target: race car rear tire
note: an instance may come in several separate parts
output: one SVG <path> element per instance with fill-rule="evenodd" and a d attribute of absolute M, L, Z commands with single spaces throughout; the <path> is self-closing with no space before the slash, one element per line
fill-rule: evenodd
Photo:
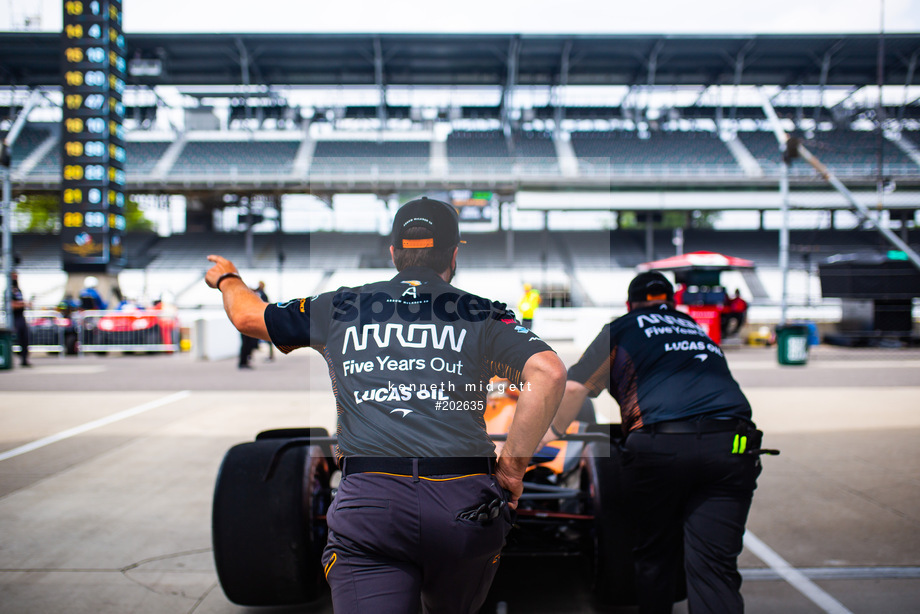
<path fill-rule="evenodd" d="M 587 489 L 589 512 L 595 515 L 593 547 L 591 554 L 592 590 L 595 599 L 601 604 L 607 606 L 634 605 L 636 601 L 634 560 L 632 552 L 633 545 L 621 478 L 620 458 L 617 445 L 592 443 L 587 445 L 583 455 L 583 488 Z"/>
<path fill-rule="evenodd" d="M 597 425 L 597 429 L 610 426 L 611 444 L 589 444 L 584 453 L 584 484 L 590 496 L 590 510 L 595 515 L 593 556 L 592 561 L 592 587 L 594 598 L 603 606 L 623 606 L 636 604 L 635 561 L 632 550 L 634 545 L 630 517 L 625 505 L 627 494 L 624 487 L 619 443 L 622 436 L 619 425 Z M 685 569 L 681 565 L 675 581 L 674 594 L 675 603 L 687 598 Z"/>
<path fill-rule="evenodd" d="M 321 450 L 314 446 L 299 446 L 288 449 L 281 455 L 270 479 L 264 479 L 275 453 L 289 440 L 275 438 L 236 445 L 227 452 L 218 473 L 212 509 L 212 542 L 218 579 L 227 597 L 235 604 L 249 606 L 268 606 L 304 603 L 319 598 L 325 586 L 320 559 L 326 536 L 325 522 L 317 517 L 324 516 L 329 503 L 329 463 Z"/>

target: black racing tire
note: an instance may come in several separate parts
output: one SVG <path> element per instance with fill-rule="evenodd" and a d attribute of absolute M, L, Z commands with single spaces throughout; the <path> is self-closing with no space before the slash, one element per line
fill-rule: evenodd
<path fill-rule="evenodd" d="M 636 601 L 635 574 L 632 537 L 622 482 L 619 450 L 613 437 L 610 444 L 593 442 L 587 445 L 583 454 L 582 488 L 587 494 L 587 512 L 594 515 L 593 538 L 593 548 L 589 548 L 592 593 L 597 602 L 604 606 L 634 605 Z M 612 425 L 611 431 L 618 432 L 620 425 Z"/>
<path fill-rule="evenodd" d="M 247 606 L 273 606 L 305 603 L 317 599 L 326 588 L 320 557 L 326 540 L 325 514 L 330 499 L 328 458 L 316 446 L 297 446 L 289 448 L 282 454 L 270 479 L 263 480 L 275 454 L 289 440 L 274 438 L 236 445 L 227 452 L 218 473 L 212 509 L 212 542 L 218 579 L 227 597 L 236 604 Z"/>
<path fill-rule="evenodd" d="M 269 440 L 302 438 L 329 437 L 327 429 L 320 427 L 289 427 L 262 431 L 256 437 L 256 441 Z M 335 455 L 334 444 L 330 443 L 317 443 L 327 458 L 330 467 L 335 464 Z"/>
<path fill-rule="evenodd" d="M 591 551 L 591 582 L 594 599 L 602 606 L 628 606 L 636 604 L 634 543 L 630 516 L 625 504 L 627 495 L 623 480 L 621 449 L 622 433 L 619 424 L 597 425 L 597 430 L 603 428 L 611 437 L 609 444 L 588 443 L 583 454 L 583 479 L 582 490 L 587 492 L 589 512 L 595 515 L 593 547 Z M 685 570 L 680 566 L 674 590 L 674 603 L 687 599 Z"/>

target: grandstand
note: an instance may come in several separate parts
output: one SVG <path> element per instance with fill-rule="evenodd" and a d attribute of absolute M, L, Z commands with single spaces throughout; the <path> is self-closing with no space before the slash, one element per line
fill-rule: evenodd
<path fill-rule="evenodd" d="M 197 289 L 207 253 L 222 253 L 256 274 L 275 277 L 274 285 L 308 294 L 379 274 L 386 265 L 386 237 L 341 225 L 307 233 L 280 227 L 287 197 L 308 194 L 319 199 L 338 220 L 350 217 L 336 202 L 342 194 L 374 194 L 386 216 L 405 195 L 427 193 L 448 196 L 458 191 L 490 194 L 483 220 L 470 223 L 460 279 L 471 289 L 513 300 L 521 281 L 534 280 L 563 297 L 562 305 L 620 308 L 623 282 L 641 262 L 675 254 L 675 229 L 663 227 L 662 212 L 684 211 L 681 250 L 715 250 L 757 262 L 755 275 L 729 277 L 755 305 L 773 307 L 780 302 L 778 231 L 764 224 L 766 214 L 777 209 L 782 157 L 767 107 L 777 111 L 782 128 L 798 138 L 836 175 L 881 210 L 881 219 L 917 250 L 920 201 L 920 106 L 911 60 L 920 54 L 920 34 L 885 35 L 882 80 L 888 92 L 881 107 L 876 93 L 878 35 L 643 36 L 389 35 L 260 35 L 138 34 L 129 36 L 127 57 L 163 64 L 161 73 L 133 75 L 126 92 L 127 193 L 139 195 L 179 195 L 191 202 L 185 231 L 166 236 L 129 234 L 128 266 L 119 279 L 137 295 L 171 294 L 183 308 L 216 307 L 217 297 Z M 33 90 L 45 93 L 12 149 L 11 176 L 14 196 L 57 191 L 60 179 L 59 39 L 52 33 L 0 33 L 2 131 L 7 130 Z M 828 223 L 792 231 L 790 241 L 795 300 L 808 306 L 823 303 L 813 274 L 818 261 L 837 253 L 887 250 L 890 246 L 863 222 L 838 227 L 833 214 Z M 61 289 L 58 238 L 19 232 L 13 241 L 24 273 L 48 276 L 34 285 L 49 298 Z M 849 209 L 814 168 L 796 159 L 789 167 L 794 208 L 821 211 Z M 220 211 L 263 198 L 280 213 L 262 232 L 214 222 Z M 755 230 L 715 230 L 694 220 L 734 209 L 758 212 L 761 222 Z M 551 213 L 580 210 L 617 213 L 616 222 L 586 229 L 550 224 Z M 529 210 L 519 206 L 523 193 L 543 193 L 553 204 Z M 543 223 L 516 226 L 526 212 Z M 634 213 L 638 226 L 619 226 Z M 27 57 L 10 50 L 31 48 Z M 643 226 L 646 213 L 655 225 Z"/>
<path fill-rule="evenodd" d="M 447 149 L 441 159 L 437 140 L 311 140 L 308 135 L 264 132 L 258 140 L 240 140 L 236 134 L 208 133 L 206 139 L 170 137 L 177 140 L 131 140 L 144 134 L 131 134 L 127 143 L 129 182 L 139 188 L 155 183 L 180 193 L 192 186 L 228 183 L 245 188 L 257 187 L 267 180 L 294 188 L 312 178 L 337 181 L 377 179 L 381 183 L 408 178 L 430 184 L 440 180 L 475 182 L 478 178 L 500 176 L 526 188 L 532 182 L 549 179 L 568 187 L 578 187 L 593 178 L 615 176 L 619 181 L 643 184 L 657 179 L 680 183 L 709 182 L 741 186 L 757 177 L 777 178 L 781 162 L 773 131 L 739 132 L 732 148 L 714 131 L 688 131 L 582 130 L 567 132 L 577 172 L 565 174 L 568 160 L 550 133 L 517 129 L 509 139 L 499 130 L 452 130 L 440 147 Z M 837 175 L 863 186 L 879 176 L 879 147 L 885 176 L 914 185 L 920 178 L 920 165 L 910 154 L 916 147 L 913 134 L 899 134 L 897 139 L 864 131 L 841 129 L 812 134 L 802 142 Z M 30 125 L 19 137 L 11 168 L 16 184 L 24 190 L 45 189 L 56 180 L 60 170 L 60 144 L 55 124 Z M 791 166 L 791 176 L 804 181 L 815 177 L 815 170 L 803 163 Z M 744 160 L 754 159 L 754 171 L 745 170 Z"/>
<path fill-rule="evenodd" d="M 394 176 L 427 176 L 429 172 L 429 157 L 430 143 L 423 141 L 406 141 L 402 140 L 380 141 L 358 140 L 354 141 L 334 140 L 324 140 L 316 143 L 309 169 L 309 176 L 315 177 L 351 175 Z"/>
<path fill-rule="evenodd" d="M 579 161 L 579 167 L 586 173 L 602 172 L 620 176 L 651 175 L 693 177 L 742 175 L 742 168 L 716 133 L 710 132 L 657 131 L 644 133 L 625 131 L 607 131 L 573 132 L 571 136 L 572 144 Z"/>

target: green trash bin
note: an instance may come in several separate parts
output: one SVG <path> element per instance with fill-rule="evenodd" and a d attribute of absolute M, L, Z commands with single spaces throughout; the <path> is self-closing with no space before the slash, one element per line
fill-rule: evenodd
<path fill-rule="evenodd" d="M 807 364 L 809 343 L 808 345 L 809 330 L 807 326 L 803 325 L 787 325 L 776 327 L 776 336 L 778 351 L 778 361 L 780 365 L 803 365 Z"/>
<path fill-rule="evenodd" d="M 0 329 L 0 370 L 8 370 L 13 368 L 13 354 L 12 350 L 13 342 L 13 335 L 11 330 L 5 329 Z"/>

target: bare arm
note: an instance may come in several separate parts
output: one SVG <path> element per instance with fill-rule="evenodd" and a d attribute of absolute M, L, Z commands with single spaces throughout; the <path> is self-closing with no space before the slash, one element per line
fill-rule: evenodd
<path fill-rule="evenodd" d="M 516 508 L 518 499 L 523 491 L 522 477 L 536 448 L 556 412 L 557 408 L 562 397 L 566 374 L 564 366 L 556 354 L 551 351 L 544 351 L 533 355 L 526 362 L 522 373 L 524 385 L 517 403 L 514 417 L 496 466 L 496 478 L 501 486 L 511 492 L 511 508 Z"/>
<path fill-rule="evenodd" d="M 589 390 L 582 384 L 572 380 L 568 380 L 565 385 L 565 392 L 557 413 L 551 424 L 559 433 L 565 433 L 566 429 L 578 414 L 585 400 L 588 396 Z M 550 428 L 543 437 L 542 443 L 545 444 L 551 441 L 560 439 Z"/>
<path fill-rule="evenodd" d="M 271 342 L 264 320 L 264 314 L 267 304 L 243 282 L 232 262 L 220 256 L 214 255 L 209 255 L 208 260 L 214 263 L 204 277 L 208 287 L 217 288 L 218 279 L 225 274 L 232 273 L 238 275 L 224 278 L 218 289 L 222 292 L 224 308 L 232 324 L 242 333 L 249 336 Z"/>

